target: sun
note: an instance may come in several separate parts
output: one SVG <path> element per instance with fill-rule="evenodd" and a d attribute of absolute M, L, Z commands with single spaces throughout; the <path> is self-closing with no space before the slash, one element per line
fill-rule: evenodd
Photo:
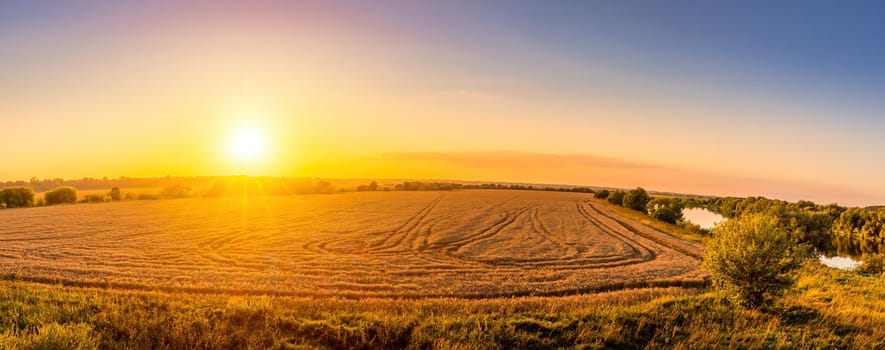
<path fill-rule="evenodd" d="M 267 135 L 258 129 L 250 127 L 244 127 L 233 132 L 229 140 L 228 147 L 229 156 L 234 160 L 245 163 L 252 163 L 260 161 L 267 155 L 268 149 L 268 142 Z"/>

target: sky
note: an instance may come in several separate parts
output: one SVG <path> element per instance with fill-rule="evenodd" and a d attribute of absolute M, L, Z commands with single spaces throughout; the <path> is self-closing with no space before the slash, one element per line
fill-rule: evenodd
<path fill-rule="evenodd" d="M 885 137 L 885 20 L 885 3 L 857 1 L 665 1 L 316 1 L 35 1 L 0 1 L 0 129 L 2 136 L 0 179 L 236 174 L 356 178 L 403 178 L 507 181 L 646 188 L 654 190 L 718 195 L 759 196 L 858 205 L 885 204 Z M 262 139 L 260 152 L 231 151 L 244 132 Z"/>

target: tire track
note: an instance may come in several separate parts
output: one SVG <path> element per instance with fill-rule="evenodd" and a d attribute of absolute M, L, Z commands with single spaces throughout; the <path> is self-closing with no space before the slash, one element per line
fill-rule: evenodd
<path fill-rule="evenodd" d="M 666 234 L 646 226 L 650 230 L 655 234 L 643 233 L 632 225 L 624 221 L 602 211 L 589 202 L 584 202 L 593 210 L 600 215 L 610 219 L 614 221 L 629 231 L 637 235 L 645 238 L 658 244 L 677 251 L 683 254 L 694 258 L 698 260 L 702 260 L 703 256 L 702 252 L 694 251 L 666 238 L 661 238 Z M 669 236 L 676 241 L 677 238 Z"/>

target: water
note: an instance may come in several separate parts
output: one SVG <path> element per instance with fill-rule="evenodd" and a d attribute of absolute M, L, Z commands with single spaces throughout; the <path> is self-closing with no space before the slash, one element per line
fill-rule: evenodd
<path fill-rule="evenodd" d="M 698 225 L 702 228 L 707 229 L 711 229 L 715 224 L 724 220 L 722 216 L 706 209 L 700 208 L 687 208 L 683 210 L 683 215 L 685 220 Z"/>
<path fill-rule="evenodd" d="M 821 263 L 829 267 L 844 269 L 852 269 L 861 264 L 861 257 L 865 254 L 885 253 L 885 244 L 879 244 L 867 242 L 860 242 L 837 238 L 830 242 L 829 246 L 819 250 L 820 254 L 819 258 Z M 685 220 L 698 225 L 702 228 L 711 229 L 715 224 L 724 220 L 722 216 L 706 209 L 700 208 L 685 208 L 683 212 Z"/>
<path fill-rule="evenodd" d="M 863 255 L 870 254 L 885 254 L 885 244 L 863 240 L 852 240 L 841 237 L 837 237 L 828 242 L 828 245 L 824 247 L 819 247 L 820 257 L 820 261 L 826 266 L 843 269 L 851 269 L 856 267 L 861 263 Z"/>
<path fill-rule="evenodd" d="M 821 254 L 819 258 L 820 262 L 825 265 L 829 267 L 841 269 L 852 269 L 856 267 L 862 263 L 849 256 L 835 256 L 829 257 Z"/>

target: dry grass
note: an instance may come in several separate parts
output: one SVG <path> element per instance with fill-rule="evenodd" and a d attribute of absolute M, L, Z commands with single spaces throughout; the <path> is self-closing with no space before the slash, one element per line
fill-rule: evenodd
<path fill-rule="evenodd" d="M 698 245 L 679 240 L 637 221 L 618 215 L 584 194 L 524 191 L 460 191 L 452 192 L 391 192 L 304 196 L 192 199 L 108 203 L 100 205 L 47 207 L 0 212 L 0 272 L 8 279 L 126 289 L 305 296 L 425 298 L 438 297 L 483 298 L 506 296 L 552 296 L 641 287 L 702 285 L 706 276 L 698 269 L 702 249 Z"/>

